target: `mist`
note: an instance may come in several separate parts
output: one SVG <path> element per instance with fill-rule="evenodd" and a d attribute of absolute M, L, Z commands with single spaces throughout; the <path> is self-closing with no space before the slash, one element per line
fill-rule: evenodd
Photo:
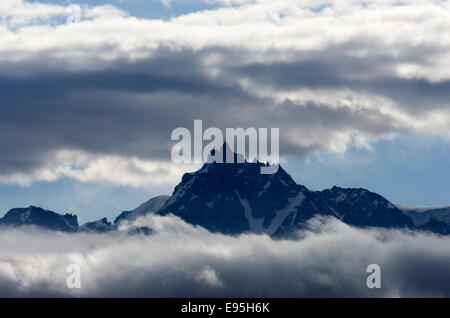
<path fill-rule="evenodd" d="M 228 236 L 209 232 L 203 228 L 193 226 L 172 215 L 164 217 L 151 215 L 136 220 L 133 225 L 150 226 L 155 232 L 151 235 L 125 235 L 127 224 L 120 231 L 103 234 L 48 232 L 34 228 L 0 229 L 0 297 L 409 297 L 450 296 L 450 238 L 429 234 L 395 230 L 353 228 L 333 218 L 315 218 L 309 224 L 309 229 L 298 233 L 295 239 L 275 240 L 265 235 L 245 234 L 238 236 Z M 381 289 L 369 289 L 366 285 L 367 274 L 366 269 L 369 264 L 378 264 L 381 268 Z M 65 281 L 70 274 L 66 270 L 69 264 L 79 264 L 81 271 L 81 288 L 68 288 Z"/>

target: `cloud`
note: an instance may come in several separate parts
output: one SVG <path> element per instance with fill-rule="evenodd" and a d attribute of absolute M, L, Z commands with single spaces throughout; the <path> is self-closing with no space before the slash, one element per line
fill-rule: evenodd
<path fill-rule="evenodd" d="M 350 144 L 368 148 L 374 141 L 404 132 L 436 134 L 449 139 L 450 110 L 448 102 L 450 75 L 448 68 L 449 1 L 404 1 L 400 6 L 394 1 L 301 1 L 221 1 L 222 7 L 177 16 L 167 21 L 135 18 L 113 6 L 82 6 L 80 21 L 69 25 L 57 19 L 69 11 L 70 7 L 8 0 L 0 5 L 0 122 L 1 132 L 0 181 L 26 183 L 41 180 L 53 181 L 63 176 L 108 182 L 113 180 L 98 171 L 108 171 L 111 158 L 128 162 L 131 158 L 156 165 L 170 165 L 170 132 L 177 127 L 192 127 L 194 119 L 203 119 L 205 127 L 280 127 L 281 155 L 303 156 L 322 150 L 345 151 Z M 84 167 L 97 157 L 97 172 L 86 178 L 77 173 L 54 173 L 65 167 L 47 168 L 59 162 L 59 154 L 65 151 L 85 153 Z M 153 180 L 150 170 L 141 170 L 148 180 Z M 124 183 L 138 185 L 145 184 L 136 180 Z M 67 169 L 74 172 L 78 167 L 74 164 Z"/>
<path fill-rule="evenodd" d="M 173 216 L 161 217 L 151 215 L 145 218 L 138 219 L 136 225 L 150 225 L 156 232 L 150 236 L 128 236 L 120 234 L 69 234 L 42 232 L 38 230 L 4 229 L 0 232 L 0 272 L 1 296 L 68 296 L 183 297 L 309 297 L 313 296 L 380 297 L 448 296 L 450 292 L 449 286 L 450 244 L 449 238 L 422 233 L 413 233 L 380 229 L 358 229 L 350 227 L 335 219 L 316 218 L 311 222 L 309 231 L 299 233 L 299 238 L 288 240 L 273 240 L 267 236 L 247 234 L 234 237 L 211 233 L 200 227 L 194 227 Z M 73 263 L 81 265 L 81 289 L 68 289 L 65 284 L 67 276 L 66 267 Z M 381 289 L 374 290 L 366 288 L 367 266 L 374 263 L 381 266 Z"/>
<path fill-rule="evenodd" d="M 17 172 L 6 176 L 0 176 L 0 182 L 8 184 L 19 184 L 23 186 L 29 186 L 32 182 L 39 181 L 43 181 L 52 182 L 64 177 L 71 178 L 84 183 L 91 182 L 105 183 L 113 185 L 138 187 L 142 188 L 169 184 L 175 180 L 179 180 L 186 171 L 194 171 L 200 168 L 200 164 L 194 164 L 172 165 L 166 161 L 146 160 L 142 160 L 136 157 L 112 156 L 94 156 L 79 151 L 63 150 L 53 156 L 53 161 L 47 163 L 30 174 Z"/>

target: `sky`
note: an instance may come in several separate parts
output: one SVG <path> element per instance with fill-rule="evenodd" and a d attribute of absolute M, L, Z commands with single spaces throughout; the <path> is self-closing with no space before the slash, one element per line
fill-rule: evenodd
<path fill-rule="evenodd" d="M 315 190 L 337 186 L 366 188 L 384 196 L 392 202 L 404 205 L 437 206 L 450 204 L 450 67 L 450 1 L 444 1 L 271 1 L 265 0 L 145 1 L 141 0 L 101 1 L 38 1 L 2 0 L 0 4 L 0 216 L 11 208 L 36 205 L 62 213 L 76 213 L 82 223 L 106 216 L 111 220 L 123 210 L 133 209 L 153 196 L 171 193 L 183 174 L 195 167 L 174 165 L 170 159 L 170 132 L 177 127 L 192 128 L 194 119 L 202 119 L 205 127 L 279 127 L 282 164 L 297 182 Z M 79 12 L 79 18 L 69 25 L 66 18 Z"/>

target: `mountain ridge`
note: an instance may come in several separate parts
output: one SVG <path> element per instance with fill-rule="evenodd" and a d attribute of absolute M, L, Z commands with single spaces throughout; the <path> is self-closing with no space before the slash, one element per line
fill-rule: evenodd
<path fill-rule="evenodd" d="M 263 163 L 213 163 L 204 163 L 200 170 L 192 173 L 186 173 L 175 189 L 171 197 L 157 214 L 164 215 L 171 213 L 178 216 L 189 223 L 202 226 L 211 231 L 229 234 L 238 234 L 244 232 L 266 233 L 272 236 L 284 236 L 304 226 L 309 219 L 316 215 L 326 215 L 335 217 L 348 224 L 361 227 L 372 226 L 377 226 L 389 228 L 413 228 L 413 221 L 406 216 L 394 205 L 380 195 L 361 188 L 345 188 L 335 187 L 321 191 L 311 191 L 304 186 L 296 183 L 284 169 L 280 166 L 277 172 L 272 175 L 259 174 L 259 168 Z"/>
<path fill-rule="evenodd" d="M 233 235 L 247 232 L 267 234 L 274 237 L 286 237 L 305 226 L 310 219 L 317 215 L 334 217 L 351 226 L 366 227 L 399 228 L 428 231 L 444 235 L 450 234 L 450 224 L 444 219 L 430 217 L 424 221 L 418 222 L 415 214 L 409 210 L 401 210 L 381 195 L 362 188 L 343 188 L 335 186 L 321 191 L 313 191 L 301 184 L 297 184 L 280 165 L 274 174 L 260 174 L 260 168 L 265 164 L 257 161 L 252 163 L 245 161 L 240 163 L 225 163 L 207 162 L 197 171 L 184 174 L 180 182 L 175 188 L 171 196 L 159 196 L 152 198 L 132 211 L 124 211 L 111 223 L 105 218 L 78 226 L 77 217 L 69 214 L 64 215 L 32 206 L 28 208 L 10 209 L 0 221 L 0 225 L 37 225 L 48 229 L 69 232 L 98 232 L 102 233 L 117 230 L 125 220 L 131 223 L 139 217 L 152 213 L 159 215 L 174 214 L 188 223 L 201 226 L 210 231 Z M 138 233 L 151 233 L 151 229 L 136 229 L 131 232 Z"/>
<path fill-rule="evenodd" d="M 0 221 L 0 225 L 11 226 L 16 226 L 33 225 L 53 230 L 68 232 L 76 232 L 79 228 L 77 216 L 68 213 L 64 215 L 51 211 L 42 209 L 42 208 L 34 206 L 30 206 L 27 208 L 16 208 L 10 209 Z"/>

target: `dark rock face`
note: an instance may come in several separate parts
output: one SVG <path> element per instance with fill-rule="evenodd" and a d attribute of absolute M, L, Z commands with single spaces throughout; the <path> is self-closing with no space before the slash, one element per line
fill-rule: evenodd
<path fill-rule="evenodd" d="M 190 223 L 203 226 L 210 230 L 231 234 L 239 233 L 250 230 L 256 232 L 263 232 L 263 220 L 267 223 L 276 216 L 275 212 L 285 206 L 288 202 L 289 198 L 298 192 L 299 188 L 287 174 L 281 169 L 274 175 L 266 175 L 260 174 L 260 164 L 240 164 L 212 163 L 205 165 L 197 172 L 184 175 L 181 182 L 176 188 L 172 196 L 158 213 L 163 215 L 168 213 L 172 213 L 179 216 Z"/>
<path fill-rule="evenodd" d="M 120 223 L 128 218 L 132 211 L 122 211 L 114 220 L 114 222 L 113 222 L 115 226 L 118 226 Z"/>
<path fill-rule="evenodd" d="M 401 227 L 412 227 L 412 221 L 407 217 L 397 208 L 385 198 L 377 194 L 361 188 L 345 188 L 333 187 L 332 189 L 319 192 L 319 197 L 330 206 L 332 211 L 337 211 L 339 217 L 345 223 L 357 226 L 377 226 L 390 228 Z"/>
<path fill-rule="evenodd" d="M 108 222 L 106 217 L 97 221 L 85 223 L 83 226 L 79 227 L 79 231 L 103 233 L 108 232 L 116 228 L 110 223 L 112 222 Z"/>
<path fill-rule="evenodd" d="M 185 174 L 181 182 L 175 189 L 172 196 L 157 214 L 165 215 L 171 213 L 180 217 L 189 223 L 202 226 L 212 231 L 228 234 L 237 234 L 248 231 L 276 236 L 286 236 L 296 229 L 304 226 L 306 221 L 317 214 L 333 216 L 348 224 L 362 227 L 373 226 L 392 228 L 413 227 L 411 219 L 403 214 L 400 210 L 383 197 L 364 189 L 346 189 L 335 187 L 331 189 L 322 191 L 311 191 L 301 185 L 296 184 L 288 174 L 280 166 L 276 174 L 260 174 L 261 163 L 206 163 L 198 172 Z"/>
<path fill-rule="evenodd" d="M 442 235 L 449 235 L 450 233 L 450 227 L 446 222 L 433 219 L 430 219 L 427 223 L 419 227 L 420 230 L 427 231 Z"/>
<path fill-rule="evenodd" d="M 81 226 L 78 225 L 77 216 L 68 214 L 64 215 L 37 207 L 31 206 L 28 208 L 19 208 L 11 209 L 4 217 L 0 219 L 0 226 L 16 227 L 29 225 L 32 226 L 36 226 L 43 229 L 55 231 L 69 232 L 73 233 L 77 232 L 100 233 L 104 233 L 117 230 L 117 226 L 111 224 L 106 217 L 96 221 L 86 223 Z M 131 226 L 124 231 L 130 235 L 148 235 L 152 234 L 152 230 L 146 226 L 141 227 Z"/>
<path fill-rule="evenodd" d="M 34 206 L 31 206 L 27 208 L 15 208 L 8 211 L 4 217 L 0 220 L 0 224 L 12 226 L 33 225 L 41 227 L 46 229 L 67 232 L 76 232 L 78 229 L 78 223 L 76 215 L 67 214 L 63 215 Z"/>

